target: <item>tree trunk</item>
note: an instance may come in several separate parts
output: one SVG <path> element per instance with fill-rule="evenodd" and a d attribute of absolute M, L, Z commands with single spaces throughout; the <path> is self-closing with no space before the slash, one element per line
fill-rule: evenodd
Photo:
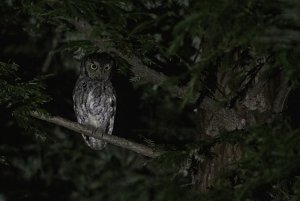
<path fill-rule="evenodd" d="M 268 79 L 269 68 L 270 62 L 265 58 L 247 60 L 247 65 L 237 65 L 228 72 L 219 71 L 216 73 L 218 90 L 215 90 L 214 99 L 206 97 L 199 106 L 198 110 L 198 114 L 200 121 L 202 134 L 201 138 L 211 138 L 226 132 L 245 129 L 252 126 L 271 122 L 277 116 L 282 112 L 290 89 L 288 82 L 281 70 L 279 70 Z M 212 158 L 198 164 L 198 167 L 193 176 L 194 182 L 200 189 L 204 191 L 213 184 L 221 169 L 240 158 L 241 152 L 237 145 L 223 144 L 217 144 L 210 149 L 213 154 Z M 243 77 L 237 82 L 238 77 Z M 223 102 L 224 104 L 219 104 Z"/>

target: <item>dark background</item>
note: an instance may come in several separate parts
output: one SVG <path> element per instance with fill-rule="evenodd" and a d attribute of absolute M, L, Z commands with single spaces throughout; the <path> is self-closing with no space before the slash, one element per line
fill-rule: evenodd
<path fill-rule="evenodd" d="M 288 98 L 286 108 L 281 119 L 289 126 L 281 127 L 296 143 L 299 138 L 300 91 L 298 86 L 299 68 L 297 53 L 299 49 L 299 21 L 283 19 L 284 23 L 275 24 L 277 14 L 284 8 L 278 1 L 272 2 L 249 1 L 242 3 L 227 1 L 217 1 L 213 3 L 206 1 L 191 1 L 187 7 L 183 1 L 168 1 L 164 4 L 159 1 L 129 1 L 134 8 L 132 12 L 125 12 L 117 1 L 86 1 L 86 3 L 97 4 L 99 9 L 83 15 L 70 12 L 71 8 L 91 8 L 79 1 L 66 1 L 60 5 L 57 1 L 42 3 L 38 1 L 10 1 L 0 2 L 0 61 L 9 64 L 15 63 L 20 66 L 17 72 L 18 77 L 25 83 L 41 75 L 50 75 L 44 80 L 45 87 L 44 91 L 52 100 L 40 106 L 51 114 L 60 116 L 75 121 L 72 102 L 72 91 L 77 78 L 80 62 L 74 58 L 74 50 L 79 46 L 66 48 L 71 33 L 76 40 L 80 40 L 73 29 L 56 20 L 55 15 L 65 8 L 69 13 L 63 13 L 72 17 L 82 17 L 92 22 L 97 21 L 103 22 L 98 31 L 114 41 L 121 50 L 124 46 L 139 56 L 147 66 L 168 76 L 170 80 L 164 85 L 193 85 L 190 81 L 195 77 L 205 80 L 205 88 L 197 81 L 193 93 L 203 92 L 207 96 L 206 88 L 214 86 L 216 67 L 215 62 L 224 59 L 228 49 L 238 46 L 247 47 L 253 44 L 261 52 L 274 54 L 280 64 L 284 63 L 289 74 L 293 89 Z M 240 200 L 248 198 L 255 200 L 289 200 L 299 198 L 299 165 L 284 167 L 284 160 L 299 160 L 299 148 L 293 147 L 293 154 L 279 159 L 277 172 L 282 172 L 282 177 L 270 178 L 267 182 L 259 180 L 251 188 L 247 186 L 247 178 L 241 182 L 245 185 L 239 190 L 223 181 L 221 187 L 217 185 L 206 192 L 200 192 L 192 182 L 192 169 L 185 170 L 184 165 L 195 144 L 200 143 L 199 119 L 194 111 L 202 97 L 197 97 L 193 102 L 188 93 L 183 100 L 172 95 L 163 84 L 159 85 L 135 81 L 135 77 L 126 61 L 113 54 L 118 64 L 113 76 L 113 83 L 117 92 L 117 115 L 113 134 L 137 142 L 153 146 L 163 147 L 173 151 L 183 151 L 165 158 L 152 160 L 129 151 L 110 145 L 103 151 L 95 152 L 85 145 L 80 135 L 55 125 L 35 120 L 30 121 L 35 129 L 26 129 L 19 124 L 13 113 L 23 103 L 21 99 L 11 107 L 8 102 L 1 103 L 0 110 L 0 201 L 49 200 L 216 200 Z M 277 39 L 272 32 L 266 34 L 270 42 L 262 45 L 253 40 L 251 33 L 259 33 L 269 19 L 272 23 L 268 24 L 267 32 L 274 27 L 284 30 L 292 30 L 295 35 L 285 32 L 278 35 L 282 40 Z M 204 56 L 213 55 L 203 62 L 194 59 L 198 51 L 194 44 L 196 36 L 202 36 L 203 32 L 207 36 L 205 41 L 209 50 L 202 52 Z M 287 13 L 298 16 L 299 3 L 295 1 L 287 1 Z M 249 11 L 241 9 L 248 4 L 252 18 L 247 22 L 240 21 L 237 12 L 241 10 L 241 16 Z M 260 192 L 266 190 L 273 184 L 280 190 L 274 192 L 275 199 Z M 47 68 L 43 67 L 49 52 L 53 55 Z M 188 17 L 201 13 L 206 20 Z M 58 32 L 58 25 L 68 27 L 68 31 Z M 278 52 L 290 55 L 282 62 Z M 278 51 L 268 51 L 278 45 L 283 48 Z M 257 169 L 263 171 L 264 167 L 256 161 Z M 161 40 L 155 41 L 155 34 L 160 34 Z M 241 170 L 247 173 L 247 167 L 240 166 Z M 58 40 L 57 45 L 53 48 L 53 40 Z M 150 18 L 154 14 L 158 16 L 157 20 Z M 280 151 L 290 150 L 287 146 Z"/>

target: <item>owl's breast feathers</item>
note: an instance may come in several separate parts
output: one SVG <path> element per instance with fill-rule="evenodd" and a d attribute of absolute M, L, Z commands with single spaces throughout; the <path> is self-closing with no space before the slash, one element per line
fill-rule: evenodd
<path fill-rule="evenodd" d="M 102 83 L 98 81 L 86 79 L 80 77 L 77 82 L 73 93 L 74 109 L 76 114 L 77 120 L 80 124 L 87 125 L 94 127 L 99 129 L 107 134 L 112 134 L 113 129 L 116 106 L 116 98 L 114 89 L 110 81 Z M 84 136 L 85 140 L 90 147 L 94 149 L 100 149 L 104 148 L 105 144 L 103 141 L 90 137 Z"/>

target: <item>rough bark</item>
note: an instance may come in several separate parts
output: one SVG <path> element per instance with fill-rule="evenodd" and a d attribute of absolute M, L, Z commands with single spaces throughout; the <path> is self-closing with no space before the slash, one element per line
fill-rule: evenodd
<path fill-rule="evenodd" d="M 200 103 L 198 110 L 200 121 L 201 133 L 203 133 L 202 138 L 211 138 L 226 132 L 237 130 L 242 130 L 252 126 L 271 122 L 276 117 L 282 112 L 287 97 L 290 91 L 290 87 L 288 86 L 288 82 L 283 74 L 279 69 L 276 75 L 272 75 L 272 80 L 266 78 L 268 71 L 268 61 L 264 58 L 254 60 L 250 66 L 237 66 L 226 72 L 217 71 L 217 85 L 220 90 L 215 90 L 214 99 L 206 98 Z M 222 169 L 240 158 L 241 152 L 237 145 L 223 144 L 216 144 L 211 150 L 213 153 L 213 157 L 198 164 L 198 167 L 193 176 L 194 182 L 200 189 L 205 191 L 208 187 L 212 185 L 214 181 Z M 236 76 L 243 74 L 246 76 L 234 88 L 232 83 Z M 227 104 L 220 104 L 224 99 L 228 100 Z"/>

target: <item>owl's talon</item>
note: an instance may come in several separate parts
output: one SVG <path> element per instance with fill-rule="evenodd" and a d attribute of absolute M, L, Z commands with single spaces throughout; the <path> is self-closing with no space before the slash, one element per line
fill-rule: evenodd
<path fill-rule="evenodd" d="M 90 136 L 86 135 L 82 135 L 85 140 L 88 141 L 89 141 Z"/>
<path fill-rule="evenodd" d="M 104 132 L 103 129 L 99 128 L 94 128 L 92 132 L 93 136 L 94 135 L 101 136 L 102 137 Z M 99 135 L 99 134 L 100 134 L 101 135 Z"/>

